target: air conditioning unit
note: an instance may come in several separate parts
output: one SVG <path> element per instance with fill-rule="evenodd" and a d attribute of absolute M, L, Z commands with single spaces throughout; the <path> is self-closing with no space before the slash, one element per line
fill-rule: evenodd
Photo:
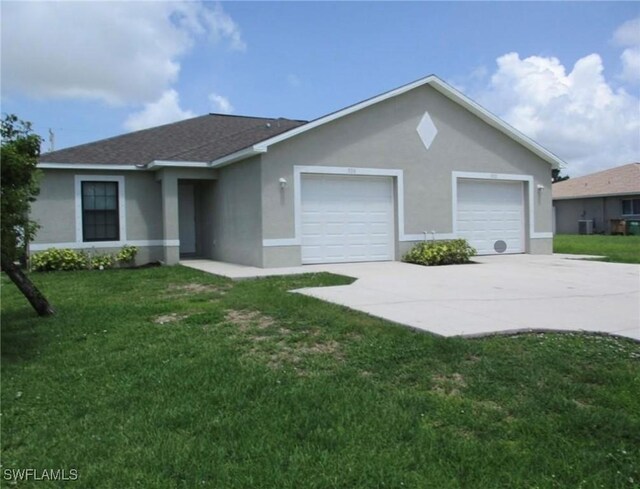
<path fill-rule="evenodd" d="M 592 220 L 579 220 L 578 223 L 578 233 L 581 235 L 589 235 L 593 234 L 594 225 L 594 221 Z"/>

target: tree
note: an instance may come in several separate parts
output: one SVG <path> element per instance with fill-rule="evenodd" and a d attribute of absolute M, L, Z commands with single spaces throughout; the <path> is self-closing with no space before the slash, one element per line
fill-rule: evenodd
<path fill-rule="evenodd" d="M 32 132 L 30 123 L 19 120 L 16 115 L 6 115 L 1 122 L 0 137 L 0 245 L 1 267 L 27 299 L 40 316 L 47 316 L 56 313 L 47 300 L 23 272 L 16 260 L 25 254 L 27 243 L 34 237 L 38 225 L 29 219 L 30 207 L 39 191 L 37 166 L 37 161 L 40 151 L 41 138 Z"/>
<path fill-rule="evenodd" d="M 552 172 L 552 183 L 554 183 L 564 181 L 569 179 L 570 178 L 568 175 L 564 176 L 560 175 L 560 169 L 553 169 Z"/>

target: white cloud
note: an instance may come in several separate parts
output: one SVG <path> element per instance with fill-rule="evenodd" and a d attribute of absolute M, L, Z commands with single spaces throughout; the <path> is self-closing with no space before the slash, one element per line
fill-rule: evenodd
<path fill-rule="evenodd" d="M 487 85 L 474 95 L 483 105 L 532 138 L 568 162 L 568 168 L 564 171 L 573 177 L 606 168 L 640 160 L 640 102 L 637 97 L 628 93 L 622 88 L 614 89 L 604 76 L 601 57 L 596 54 L 591 54 L 578 60 L 572 69 L 567 69 L 557 58 L 533 56 L 523 59 L 516 53 L 509 53 L 497 58 L 497 69 L 492 75 Z"/>
<path fill-rule="evenodd" d="M 111 104 L 130 103 L 134 104 L 147 103 L 160 97 L 177 79 L 180 69 L 180 60 L 199 39 L 206 37 L 215 42 L 225 40 L 234 49 L 243 50 L 245 46 L 238 25 L 217 5 L 212 8 L 201 2 L 5 2 L 2 7 L 2 89 L 8 93 L 19 92 L 37 98 L 72 98 L 101 100 Z"/>
<path fill-rule="evenodd" d="M 635 48 L 626 48 L 621 55 L 622 69 L 620 76 L 621 80 L 631 83 L 636 83 L 640 82 L 640 46 Z"/>
<path fill-rule="evenodd" d="M 221 95 L 215 93 L 211 93 L 208 97 L 213 106 L 215 111 L 220 113 L 227 114 L 231 114 L 235 110 L 233 106 L 227 98 Z"/>
<path fill-rule="evenodd" d="M 238 26 L 233 19 L 224 12 L 220 4 L 216 4 L 213 11 L 204 8 L 204 17 L 210 32 L 214 40 L 227 39 L 229 40 L 232 48 L 241 51 L 246 50 L 246 44 L 242 38 L 241 33 Z"/>
<path fill-rule="evenodd" d="M 288 74 L 286 78 L 287 82 L 290 86 L 295 88 L 300 86 L 301 84 L 301 80 L 297 75 L 293 74 Z"/>
<path fill-rule="evenodd" d="M 614 33 L 613 38 L 614 44 L 625 48 L 620 56 L 622 69 L 618 76 L 621 81 L 636 84 L 640 83 L 640 17 L 624 22 Z"/>
<path fill-rule="evenodd" d="M 125 128 L 132 131 L 144 129 L 193 117 L 195 117 L 194 113 L 188 110 L 183 110 L 180 106 L 178 93 L 172 89 L 164 92 L 159 99 L 153 102 L 147 103 L 141 111 L 131 114 L 126 120 L 124 124 Z"/>
<path fill-rule="evenodd" d="M 615 32 L 613 36 L 613 39 L 615 43 L 621 46 L 634 46 L 640 45 L 640 17 L 637 17 L 622 24 Z"/>

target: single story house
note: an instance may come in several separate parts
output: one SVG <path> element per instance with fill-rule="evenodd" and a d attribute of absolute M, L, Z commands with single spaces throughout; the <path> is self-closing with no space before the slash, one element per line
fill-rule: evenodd
<path fill-rule="evenodd" d="M 40 194 L 32 209 L 32 217 L 42 225 L 29 250 L 35 252 L 54 247 L 107 251 L 128 244 L 139 247 L 138 261 L 161 260 L 169 265 L 191 256 L 260 267 L 279 267 L 313 263 L 397 260 L 414 244 L 426 239 L 466 238 L 481 253 L 552 253 L 551 171 L 562 164 L 560 159 L 434 75 L 427 77 L 309 122 L 211 114 L 41 155 L 39 166 L 44 172 Z"/>
<path fill-rule="evenodd" d="M 632 163 L 576 178 L 572 178 L 553 184 L 552 191 L 555 222 L 555 232 L 562 234 L 577 234 L 581 232 L 608 233 L 617 231 L 611 227 L 616 225 L 616 220 L 640 220 L 640 163 Z"/>

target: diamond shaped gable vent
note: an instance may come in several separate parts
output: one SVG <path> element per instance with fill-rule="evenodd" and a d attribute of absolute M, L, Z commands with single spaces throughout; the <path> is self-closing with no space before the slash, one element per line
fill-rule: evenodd
<path fill-rule="evenodd" d="M 427 150 L 429 149 L 434 139 L 437 134 L 437 129 L 434 124 L 428 112 L 425 112 L 419 123 L 417 127 L 417 131 L 419 136 Z"/>

